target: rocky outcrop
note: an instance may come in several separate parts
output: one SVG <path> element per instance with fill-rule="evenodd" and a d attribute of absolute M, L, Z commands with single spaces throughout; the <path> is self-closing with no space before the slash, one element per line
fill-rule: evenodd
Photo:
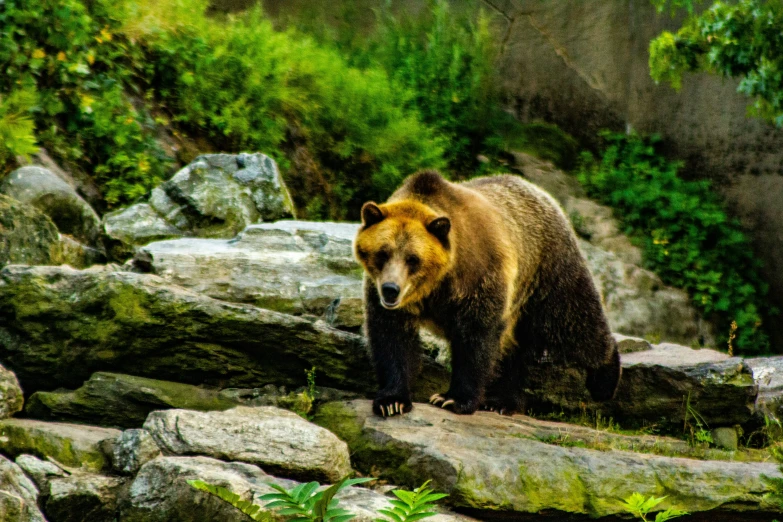
<path fill-rule="evenodd" d="M 49 522 L 115 522 L 117 518 L 117 510 L 120 496 L 128 479 L 119 477 L 113 477 L 87 473 L 76 473 L 63 477 L 51 478 L 47 487 L 41 494 L 45 513 Z"/>
<path fill-rule="evenodd" d="M 166 182 L 153 190 L 148 203 L 142 203 L 105 215 L 104 220 L 105 232 L 110 241 L 114 258 L 126 258 L 136 247 L 160 238 L 182 236 L 213 237 L 233 237 L 250 224 L 294 216 L 293 206 L 275 162 L 263 153 L 251 154 L 210 154 L 200 156 Z"/>
<path fill-rule="evenodd" d="M 50 457 L 64 466 L 99 471 L 110 468 L 110 460 L 106 450 L 106 444 L 110 445 L 120 434 L 119 430 L 72 424 L 43 422 L 29 419 L 7 419 L 0 422 L 0 453 L 13 457 L 24 454 L 31 454 L 43 459 Z"/>
<path fill-rule="evenodd" d="M 94 247 L 99 244 L 101 230 L 99 217 L 90 205 L 66 182 L 45 167 L 29 166 L 20 168 L 9 174 L 0 187 L 0 192 L 25 204 L 32 205 L 51 219 L 61 233 L 70 235 L 83 244 Z"/>
<path fill-rule="evenodd" d="M 185 410 L 170 410 L 151 413 L 144 425 L 164 453 L 171 455 L 204 455 L 225 460 L 252 463 L 278 475 L 294 478 L 309 478 L 334 482 L 351 473 L 350 459 L 347 446 L 330 432 L 308 422 L 292 412 L 272 407 L 239 407 L 223 412 L 196 412 Z"/>
<path fill-rule="evenodd" d="M 0 419 L 4 419 L 10 417 L 22 409 L 24 402 L 23 393 L 15 374 L 0 365 Z"/>
<path fill-rule="evenodd" d="M 58 390 L 50 392 L 36 392 L 29 398 L 26 409 L 28 415 L 37 419 L 76 421 L 123 428 L 133 428 L 141 426 L 151 411 L 169 408 L 181 408 L 200 411 L 225 410 L 238 405 L 240 401 L 228 398 L 211 389 L 167 381 L 113 373 L 96 372 L 76 391 Z"/>
<path fill-rule="evenodd" d="M 0 520 L 9 521 L 40 522 L 47 522 L 37 506 L 38 490 L 31 480 L 27 477 L 19 466 L 0 455 Z"/>
<path fill-rule="evenodd" d="M 229 304 L 167 283 L 158 276 L 115 271 L 110 267 L 79 271 L 66 267 L 13 267 L 0 270 L 0 361 L 14 371 L 28 393 L 60 387 L 76 388 L 95 371 L 116 371 L 130 364 L 142 375 L 188 383 L 227 387 L 251 388 L 270 383 L 295 387 L 305 384 L 305 371 L 316 366 L 320 385 L 367 393 L 375 388 L 373 374 L 362 336 L 331 328 L 323 322 L 308 320 L 248 305 Z M 422 357 L 423 372 L 415 395 L 423 399 L 439 390 L 448 379 L 445 370 L 427 357 Z M 72 364 L 74 353 L 78 352 L 78 365 Z"/>
<path fill-rule="evenodd" d="M 325 404 L 314 419 L 347 441 L 352 451 L 354 465 L 362 472 L 373 471 L 396 483 L 413 485 L 423 476 L 432 477 L 435 487 L 450 494 L 447 502 L 464 508 L 531 513 L 547 510 L 584 514 L 595 517 L 622 513 L 618 500 L 634 492 L 666 498 L 663 508 L 673 506 L 693 512 L 717 509 L 744 511 L 771 508 L 764 499 L 771 487 L 761 476 L 781 476 L 775 464 L 696 460 L 618 451 L 603 451 L 586 447 L 550 444 L 532 437 L 523 417 L 508 418 L 489 413 L 479 413 L 472 416 L 458 416 L 429 405 L 415 405 L 411 414 L 385 419 L 373 416 L 370 401 Z"/>
<path fill-rule="evenodd" d="M 198 480 L 228 488 L 245 499 L 264 504 L 258 500 L 260 496 L 274 491 L 267 483 L 271 482 L 289 489 L 298 485 L 293 481 L 272 477 L 256 466 L 237 462 L 226 462 L 206 457 L 160 457 L 144 465 L 130 486 L 128 500 L 121 510 L 121 521 L 126 522 L 145 522 L 171 520 L 182 522 L 200 522 L 206 520 L 218 520 L 228 522 L 243 522 L 247 519 L 237 511 L 218 499 L 196 490 L 187 484 L 188 480 Z M 377 519 L 377 509 L 388 507 L 388 498 L 378 493 L 365 489 L 354 487 L 338 493 L 339 506 L 357 515 L 356 522 L 370 522 Z M 473 520 L 465 517 L 448 514 L 441 514 L 428 520 L 435 522 L 452 522 Z"/>
<path fill-rule="evenodd" d="M 113 469 L 118 473 L 126 475 L 135 475 L 143 465 L 161 455 L 161 451 L 150 432 L 144 429 L 131 429 L 125 431 L 114 441 L 111 458 Z"/>

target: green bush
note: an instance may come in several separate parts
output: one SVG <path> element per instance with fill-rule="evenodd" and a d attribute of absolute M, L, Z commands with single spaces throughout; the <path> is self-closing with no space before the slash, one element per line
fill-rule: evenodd
<path fill-rule="evenodd" d="M 657 137 L 645 140 L 637 136 L 603 133 L 607 146 L 599 162 L 587 156 L 578 176 L 589 194 L 615 209 L 628 234 L 643 249 L 646 264 L 667 283 L 687 290 L 696 306 L 712 319 L 725 339 L 736 333 L 733 346 L 744 355 L 764 353 L 769 350 L 768 338 L 762 327 L 761 311 L 765 309 L 767 286 L 759 275 L 759 264 L 738 222 L 728 218 L 719 198 L 712 190 L 708 181 L 686 181 L 677 175 L 680 164 L 668 161 L 656 152 Z M 736 332 L 732 331 L 732 321 L 736 321 Z"/>
<path fill-rule="evenodd" d="M 37 96 L 35 92 L 30 90 L 16 90 L 5 96 L 0 96 L 0 174 L 5 170 L 4 166 L 12 163 L 16 156 L 28 156 L 38 151 L 31 112 L 37 103 Z"/>
<path fill-rule="evenodd" d="M 81 0 L 6 0 L 0 3 L 0 68 L 5 72 L 0 78 L 0 95 L 8 95 L 20 89 L 38 92 L 34 116 L 36 134 L 39 142 L 61 159 L 96 177 L 109 205 L 126 203 L 141 195 L 160 181 L 165 167 L 165 161 L 141 112 L 135 109 L 123 92 L 129 88 L 134 64 L 144 61 L 137 46 L 117 33 L 119 22 L 111 16 L 102 0 L 92 1 L 90 11 Z"/>
<path fill-rule="evenodd" d="M 336 49 L 317 44 L 312 38 L 292 31 L 277 32 L 259 10 L 221 22 L 206 20 L 200 27 L 170 32 L 148 40 L 147 45 L 154 70 L 152 85 L 174 118 L 174 122 L 190 133 L 205 136 L 220 149 L 228 151 L 261 150 L 274 154 L 284 167 L 293 167 L 289 180 L 298 208 L 305 210 L 307 217 L 356 218 L 362 203 L 368 199 L 385 199 L 407 174 L 424 167 L 443 166 L 443 143 L 432 129 L 422 123 L 417 112 L 407 108 L 410 93 L 393 82 L 381 68 L 352 68 Z M 296 179 L 296 172 L 305 170 L 295 153 L 303 150 L 314 160 L 307 179 Z M 287 161 L 284 151 L 295 157 L 293 162 Z"/>

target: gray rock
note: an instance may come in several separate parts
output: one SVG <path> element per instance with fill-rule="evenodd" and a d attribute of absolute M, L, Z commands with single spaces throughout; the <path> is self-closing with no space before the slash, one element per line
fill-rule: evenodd
<path fill-rule="evenodd" d="M 759 389 L 759 391 L 756 403 L 756 408 L 760 415 L 768 415 L 775 419 L 779 420 L 783 419 L 783 357 L 759 357 L 757 358 L 749 358 L 745 360 L 752 370 L 754 379 Z"/>
<path fill-rule="evenodd" d="M 375 392 L 374 374 L 361 336 L 331 328 L 321 321 L 311 321 L 247 305 L 228 304 L 169 284 L 157 276 L 94 268 L 80 271 L 65 267 L 13 267 L 0 270 L 0 318 L 0 352 L 3 364 L 15 372 L 27 393 L 60 387 L 74 389 L 96 371 L 122 371 L 132 361 L 134 371 L 146 376 L 208 386 L 252 388 L 274 383 L 294 388 L 306 384 L 304 371 L 317 366 L 319 385 L 366 393 Z M 414 391 L 420 401 L 439 390 L 449 381 L 445 370 L 425 355 L 422 359 L 423 372 Z M 79 365 L 74 365 L 74 339 L 78 339 Z"/>
<path fill-rule="evenodd" d="M 736 451 L 738 448 L 738 436 L 737 429 L 733 427 L 720 427 L 712 430 L 711 435 L 716 446 L 731 451 Z"/>
<path fill-rule="evenodd" d="M 10 197 L 0 194 L 0 267 L 9 264 L 49 264 L 55 256 L 59 241 L 59 234 L 56 227 L 48 217 L 30 205 L 25 205 Z"/>
<path fill-rule="evenodd" d="M 75 473 L 66 477 L 54 478 L 49 481 L 48 487 L 42 495 L 45 512 L 49 522 L 116 522 L 117 516 L 118 500 L 128 479 L 117 477 L 111 477 L 87 473 Z"/>
<path fill-rule="evenodd" d="M 43 459 L 50 458 L 65 466 L 97 471 L 109 468 L 110 460 L 105 450 L 107 441 L 112 442 L 121 434 L 118 430 L 89 426 L 60 423 L 52 423 L 26 419 L 7 419 L 0 421 L 0 448 L 4 454 L 14 457 L 24 454 L 31 454 Z"/>
<path fill-rule="evenodd" d="M 0 455 L 0 520 L 12 522 L 47 522 L 37 506 L 38 490 L 31 480 L 27 477 L 19 466 Z"/>
<path fill-rule="evenodd" d="M 562 369 L 545 364 L 537 365 L 532 373 L 531 406 L 534 410 L 555 411 L 561 410 L 576 412 L 585 407 L 622 423 L 626 426 L 656 425 L 665 429 L 679 429 L 683 424 L 686 414 L 686 403 L 704 419 L 710 428 L 747 423 L 751 419 L 758 390 L 750 368 L 741 358 L 732 358 L 723 353 L 707 349 L 696 350 L 674 344 L 660 344 L 648 350 L 622 354 L 621 359 L 623 371 L 621 381 L 614 399 L 606 403 L 593 403 L 585 389 L 585 373 L 575 368 Z"/>
<path fill-rule="evenodd" d="M 0 366 L 0 419 L 4 419 L 10 417 L 22 409 L 24 401 L 23 392 L 14 373 Z"/>
<path fill-rule="evenodd" d="M 48 216 L 62 233 L 70 235 L 86 245 L 95 246 L 99 244 L 101 229 L 100 218 L 89 204 L 67 183 L 48 169 L 34 166 L 26 166 L 18 169 L 9 174 L 0 187 L 1 192 L 23 203 L 32 205 Z"/>
<path fill-rule="evenodd" d="M 266 474 L 256 466 L 237 462 L 225 462 L 206 457 L 160 457 L 144 465 L 129 488 L 128 500 L 121 508 L 121 521 L 126 522 L 162 522 L 172 520 L 179 522 L 201 522 L 207 520 L 218 520 L 222 522 L 244 522 L 247 518 L 224 502 L 206 493 L 196 490 L 187 484 L 188 480 L 201 480 L 207 483 L 227 488 L 244 498 L 258 504 L 266 504 L 258 497 L 274 491 L 267 483 L 274 483 L 290 490 L 298 484 L 294 481 L 277 478 Z M 377 508 L 388 507 L 388 497 L 367 489 L 353 487 L 344 490 L 337 495 L 339 506 L 357 515 L 355 522 L 371 522 L 377 519 Z M 451 514 L 439 514 L 429 520 L 433 522 L 452 522 L 473 520 L 467 517 Z"/>
<path fill-rule="evenodd" d="M 45 420 L 76 421 L 107 426 L 126 428 L 136 428 L 142 425 L 151 411 L 167 408 L 180 408 L 204 411 L 229 409 L 240 403 L 223 396 L 216 390 L 184 384 L 135 376 L 102 372 L 96 372 L 76 391 L 58 390 L 50 392 L 36 392 L 29 398 L 26 409 L 27 416 Z"/>
<path fill-rule="evenodd" d="M 299 315 L 306 314 L 323 318 L 328 323 L 336 327 L 358 328 L 363 320 L 361 271 L 352 259 L 351 242 L 356 230 L 356 225 L 331 223 L 278 222 L 273 224 L 252 225 L 234 240 L 222 240 L 189 238 L 152 243 L 142 248 L 134 260 L 135 265 L 151 271 L 168 281 L 216 298 L 233 302 L 250 303 L 266 308 Z"/>
<path fill-rule="evenodd" d="M 142 466 L 151 460 L 161 455 L 160 449 L 152 436 L 147 430 L 141 429 L 132 429 L 123 431 L 113 444 L 111 460 L 113 469 L 118 473 L 128 475 L 135 475 Z"/>
<path fill-rule="evenodd" d="M 103 219 L 104 232 L 109 242 L 110 255 L 116 259 L 125 259 L 135 252 L 135 246 L 146 244 L 150 242 L 162 239 L 181 236 L 182 232 L 167 221 L 148 204 L 140 203 L 106 214 Z"/>
<path fill-rule="evenodd" d="M 51 479 L 57 477 L 64 477 L 69 474 L 60 467 L 49 461 L 38 459 L 40 458 L 27 454 L 23 454 L 16 457 L 15 462 L 33 481 L 40 491 L 46 490 Z"/>
<path fill-rule="evenodd" d="M 635 492 L 667 498 L 661 508 L 672 506 L 692 512 L 714 510 L 743 511 L 767 506 L 765 497 L 772 489 L 762 476 L 780 477 L 780 472 L 774 463 L 746 463 L 689 459 L 551 444 L 529 437 L 521 416 L 509 418 L 486 412 L 468 416 L 459 416 L 429 405 L 415 405 L 411 414 L 385 419 L 373 416 L 370 401 L 353 401 L 346 403 L 332 403 L 322 406 L 315 419 L 349 443 L 354 463 L 360 471 L 383 477 L 395 483 L 415 484 L 425 477 L 432 478 L 434 488 L 451 494 L 446 501 L 455 506 L 490 511 L 537 513 L 544 510 L 601 517 L 623 512 L 618 500 Z"/>
<path fill-rule="evenodd" d="M 166 455 L 204 455 L 221 459 L 256 464 L 275 473 L 294 478 L 335 481 L 351 473 L 350 460 L 347 446 L 330 432 L 306 421 L 294 413 L 274 407 L 246 407 L 242 406 L 223 412 L 197 412 L 185 410 L 170 410 L 151 413 L 144 426 Z"/>

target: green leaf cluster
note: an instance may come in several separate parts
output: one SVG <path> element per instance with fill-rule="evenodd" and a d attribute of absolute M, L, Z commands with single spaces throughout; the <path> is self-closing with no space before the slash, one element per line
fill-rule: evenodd
<path fill-rule="evenodd" d="M 613 208 L 632 240 L 643 249 L 646 264 L 661 277 L 663 282 L 687 290 L 695 305 L 716 323 L 721 335 L 728 339 L 732 321 L 736 321 L 736 338 L 733 342 L 737 352 L 746 355 L 769 352 L 769 340 L 762 327 L 762 312 L 775 313 L 766 303 L 767 286 L 758 273 L 760 266 L 738 221 L 728 217 L 718 196 L 707 181 L 688 181 L 678 175 L 679 163 L 668 161 L 656 152 L 657 137 L 646 139 L 633 135 L 602 133 L 606 148 L 597 162 L 587 155 L 577 176 L 590 195 Z"/>
<path fill-rule="evenodd" d="M 37 103 L 37 93 L 33 90 L 19 90 L 12 91 L 8 96 L 0 96 L 0 174 L 3 170 L 3 165 L 7 165 L 17 156 L 28 156 L 38 151 L 34 129 L 34 123 L 32 117 L 32 111 Z"/>
<path fill-rule="evenodd" d="M 635 491 L 631 496 L 621 502 L 625 512 L 637 517 L 644 522 L 648 521 L 647 516 L 652 510 L 668 497 L 662 497 L 658 498 L 651 496 L 647 498 Z M 688 514 L 688 512 L 679 510 L 672 508 L 666 510 L 657 512 L 654 522 L 665 522 L 669 520 L 683 516 Z"/>
<path fill-rule="evenodd" d="M 679 89 L 684 73 L 702 71 L 740 79 L 737 91 L 755 99 L 749 108 L 752 114 L 774 122 L 778 126 L 783 126 L 783 22 L 783 0 L 740 0 L 736 2 L 726 2 L 718 1 L 698 15 L 694 13 L 692 0 L 674 0 L 672 8 L 687 7 L 689 14 L 683 25 L 676 33 L 664 32 L 651 42 L 649 62 L 652 77 L 657 81 L 666 81 Z M 655 0 L 656 5 L 662 10 L 665 1 Z"/>
<path fill-rule="evenodd" d="M 28 111 L 34 122 L 36 141 L 62 160 L 95 177 L 109 205 L 126 203 L 143 194 L 161 180 L 166 163 L 149 127 L 147 115 L 132 104 L 125 91 L 133 89 L 133 70 L 143 59 L 136 45 L 118 33 L 119 21 L 112 17 L 108 0 L 95 0 L 88 6 L 80 0 L 7 0 L 0 3 L 0 68 L 5 72 L 0 78 L 0 95 L 12 100 L 26 93 L 36 92 L 34 105 Z M 27 123 L 26 151 L 33 141 Z"/>
<path fill-rule="evenodd" d="M 194 488 L 211 494 L 231 505 L 250 518 L 252 520 L 262 522 L 271 522 L 273 519 L 270 513 L 262 510 L 262 506 L 254 504 L 250 501 L 242 500 L 240 496 L 225 488 L 220 486 L 212 485 L 200 480 L 187 480 L 188 484 Z"/>
<path fill-rule="evenodd" d="M 397 497 L 397 500 L 390 500 L 390 508 L 379 510 L 379 513 L 385 516 L 390 520 L 394 522 L 413 522 L 436 515 L 434 503 L 448 496 L 447 494 L 436 493 L 431 489 L 427 487 L 430 482 L 429 480 L 413 491 L 397 490 L 393 490 L 393 494 Z M 386 519 L 380 518 L 375 522 L 388 522 Z"/>

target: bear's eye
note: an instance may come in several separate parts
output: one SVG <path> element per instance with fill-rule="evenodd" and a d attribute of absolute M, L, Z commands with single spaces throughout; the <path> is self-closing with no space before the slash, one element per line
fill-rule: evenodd
<path fill-rule="evenodd" d="M 375 256 L 375 263 L 376 265 L 379 269 L 383 267 L 389 259 L 390 256 L 389 256 L 388 252 L 384 251 L 379 251 Z"/>
<path fill-rule="evenodd" d="M 419 268 L 421 262 L 419 257 L 415 255 L 411 255 L 406 258 L 406 262 L 409 268 L 409 271 L 412 273 L 416 272 Z"/>
<path fill-rule="evenodd" d="M 357 248 L 357 253 L 360 258 L 364 260 L 366 260 L 368 256 L 368 252 L 363 249 L 359 248 Z"/>

